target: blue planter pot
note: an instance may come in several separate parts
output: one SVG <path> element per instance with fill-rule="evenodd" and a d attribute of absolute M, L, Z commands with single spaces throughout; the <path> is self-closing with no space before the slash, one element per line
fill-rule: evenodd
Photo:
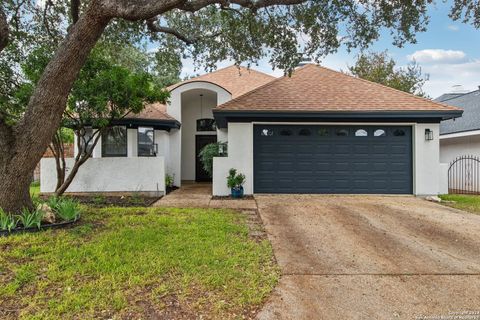
<path fill-rule="evenodd" d="M 231 188 L 231 194 L 233 198 L 242 198 L 244 195 L 244 190 L 242 185 L 241 187 L 235 188 Z"/>

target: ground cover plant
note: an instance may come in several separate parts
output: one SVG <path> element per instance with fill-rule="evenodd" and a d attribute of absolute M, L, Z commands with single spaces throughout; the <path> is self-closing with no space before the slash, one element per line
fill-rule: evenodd
<path fill-rule="evenodd" d="M 452 194 L 448 194 L 446 195 L 441 195 L 440 198 L 444 201 L 443 204 L 459 209 L 478 214 L 480 214 L 480 195 L 474 195 Z"/>

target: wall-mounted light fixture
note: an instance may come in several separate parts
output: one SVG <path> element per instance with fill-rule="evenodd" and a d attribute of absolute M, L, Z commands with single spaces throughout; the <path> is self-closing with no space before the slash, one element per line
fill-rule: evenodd
<path fill-rule="evenodd" d="M 430 141 L 433 140 L 434 136 L 433 138 L 433 131 L 430 129 L 425 129 L 425 139 L 426 141 Z"/>

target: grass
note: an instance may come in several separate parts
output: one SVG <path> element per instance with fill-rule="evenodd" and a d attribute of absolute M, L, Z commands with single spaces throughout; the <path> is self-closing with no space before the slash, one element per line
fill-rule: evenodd
<path fill-rule="evenodd" d="M 32 182 L 32 184 L 30 186 L 30 193 L 32 197 L 38 197 L 38 196 L 40 193 L 40 182 L 38 181 L 34 181 L 36 182 Z"/>
<path fill-rule="evenodd" d="M 269 294 L 278 281 L 279 271 L 273 259 L 272 249 L 268 241 L 257 242 L 249 238 L 245 218 L 234 212 L 223 210 L 144 208 L 112 208 L 98 209 L 86 208 L 82 217 L 82 224 L 70 229 L 52 230 L 30 234 L 23 234 L 0 238 L 0 318 L 48 319 L 97 318 L 155 318 L 162 314 L 172 318 L 180 317 L 237 318 L 242 316 L 251 317 Z"/>
<path fill-rule="evenodd" d="M 445 203 L 449 206 L 459 209 L 478 214 L 480 214 L 480 196 L 476 195 L 468 195 L 450 194 L 445 195 L 441 195 L 440 198 L 445 201 L 455 201 L 451 203 Z"/>

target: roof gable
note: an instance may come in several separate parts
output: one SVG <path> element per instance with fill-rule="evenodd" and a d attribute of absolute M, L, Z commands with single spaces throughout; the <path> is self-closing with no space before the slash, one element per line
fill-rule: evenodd
<path fill-rule="evenodd" d="M 215 108 L 215 111 L 252 111 L 275 112 L 293 112 L 297 111 L 308 112 L 347 112 L 402 111 L 456 111 L 460 109 L 415 96 L 401 91 L 313 64 L 309 64 L 296 70 L 291 77 L 286 76 L 278 78 L 228 102 Z"/>
<path fill-rule="evenodd" d="M 234 65 L 224 68 L 193 78 L 184 81 L 171 86 L 167 88 L 170 92 L 183 84 L 200 81 L 213 83 L 221 87 L 230 92 L 233 98 L 235 98 L 246 93 L 275 79 L 275 77 L 256 70 L 240 66 Z"/>

